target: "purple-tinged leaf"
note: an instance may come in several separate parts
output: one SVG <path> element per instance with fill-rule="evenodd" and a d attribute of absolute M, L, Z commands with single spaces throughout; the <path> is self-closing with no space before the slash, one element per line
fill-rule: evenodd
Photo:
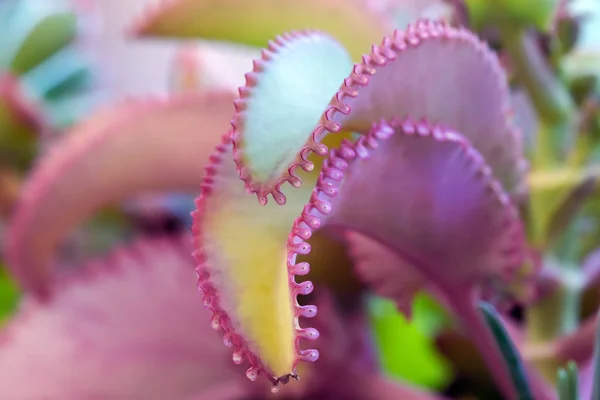
<path fill-rule="evenodd" d="M 490 276 L 507 277 L 520 266 L 524 255 L 523 229 L 515 209 L 479 153 L 471 147 L 468 141 L 454 131 L 421 123 L 403 121 L 390 124 L 381 122 L 355 144 L 346 143 L 332 153 L 324 165 L 316 191 L 308 207 L 314 216 L 325 215 L 323 223 L 328 226 L 358 231 L 387 245 L 432 281 L 456 287 L 475 283 Z"/>
<path fill-rule="evenodd" d="M 506 395 L 513 393 L 512 386 L 492 338 L 471 303 L 472 287 L 491 278 L 507 279 L 520 267 L 524 257 L 523 229 L 515 209 L 479 153 L 459 134 L 443 128 L 403 121 L 377 124 L 354 144 L 347 142 L 332 152 L 325 162 L 314 194 L 302 214 L 294 224 L 294 231 L 301 232 L 323 227 L 354 231 L 368 236 L 387 246 L 436 286 L 474 331 L 474 339 L 487 359 Z M 291 238 L 291 244 L 298 248 L 306 246 L 305 239 L 297 235 Z M 289 252 L 290 261 L 294 263 L 294 253 Z"/>
<path fill-rule="evenodd" d="M 67 232 L 102 206 L 120 201 L 141 192 L 176 190 L 196 190 L 202 175 L 203 164 L 227 127 L 227 123 L 232 110 L 233 95 L 226 93 L 207 93 L 203 94 L 188 94 L 166 99 L 131 100 L 100 112 L 73 130 L 64 141 L 58 142 L 40 162 L 24 189 L 13 220 L 7 243 L 8 265 L 23 287 L 42 297 L 48 295 L 48 283 L 52 277 L 51 261 L 57 245 Z"/>
<path fill-rule="evenodd" d="M 115 252 L 106 259 L 92 261 L 73 277 L 60 281 L 55 286 L 54 295 L 48 302 L 40 302 L 30 297 L 26 298 L 20 312 L 1 334 L 0 339 L 0 398 L 26 400 L 43 399 L 174 399 L 185 398 L 236 376 L 217 335 L 210 331 L 207 323 L 211 314 L 200 306 L 194 282 L 193 261 L 190 256 L 189 236 L 179 240 L 143 240 Z"/>
<path fill-rule="evenodd" d="M 366 283 L 380 296 L 394 300 L 399 310 L 406 316 L 410 318 L 412 314 L 412 306 L 414 295 L 426 285 L 425 278 L 414 268 L 392 250 L 378 241 L 353 231 L 346 233 L 346 240 L 348 244 L 350 253 L 355 262 L 355 269 L 362 280 Z"/>
<path fill-rule="evenodd" d="M 495 176 L 509 193 L 515 194 L 524 190 L 524 180 L 527 164 L 523 156 L 522 138 L 512 121 L 509 92 L 504 74 L 497 58 L 487 45 L 467 30 L 450 27 L 442 23 L 420 20 L 403 31 L 396 31 L 389 36 L 357 65 L 334 97 L 313 134 L 317 141 L 329 132 L 348 131 L 368 132 L 372 125 L 382 119 L 409 118 L 417 121 L 423 118 L 433 124 L 442 124 L 458 131 L 467 138 L 491 167 Z"/>

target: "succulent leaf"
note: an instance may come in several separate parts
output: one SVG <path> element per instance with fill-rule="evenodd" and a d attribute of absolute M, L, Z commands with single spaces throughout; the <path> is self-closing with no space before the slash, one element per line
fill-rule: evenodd
<path fill-rule="evenodd" d="M 285 383 L 296 376 L 295 367 L 298 360 L 314 361 L 318 356 L 317 350 L 300 350 L 298 341 L 302 338 L 312 340 L 318 338 L 318 332 L 311 328 L 300 328 L 298 318 L 316 316 L 316 306 L 299 306 L 296 300 L 298 294 L 309 294 L 312 290 L 312 282 L 295 283 L 294 276 L 309 273 L 303 266 L 289 268 L 285 260 L 289 234 L 294 220 L 310 197 L 312 186 L 307 186 L 291 191 L 289 201 L 283 206 L 273 203 L 262 205 L 258 203 L 253 195 L 247 193 L 239 177 L 233 157 L 233 144 L 227 134 L 211 158 L 212 164 L 207 167 L 201 193 L 197 201 L 197 210 L 193 213 L 194 223 L 193 230 L 196 237 L 195 255 L 198 265 L 199 286 L 204 293 L 204 303 L 215 311 L 211 323 L 213 327 L 224 331 L 226 345 L 233 346 L 233 360 L 238 365 L 246 359 L 251 363 L 246 375 L 253 381 L 261 374 L 266 374 L 273 384 Z M 309 248 L 304 247 L 296 250 L 308 254 Z M 305 231 L 294 231 L 308 239 Z"/>
<path fill-rule="evenodd" d="M 133 35 L 187 38 L 201 38 L 231 41 L 263 47 L 274 37 L 287 32 L 304 29 L 317 29 L 329 33 L 343 44 L 354 57 L 358 57 L 375 42 L 381 39 L 392 27 L 392 21 L 388 16 L 377 11 L 364 0 L 305 0 L 301 2 L 293 0 L 257 0 L 250 2 L 243 0 L 230 0 L 226 2 L 218 0 L 170 0 L 160 2 L 141 16 L 132 29 Z"/>
<path fill-rule="evenodd" d="M 505 189 L 512 194 L 523 191 L 527 163 L 523 156 L 523 146 L 521 134 L 513 123 L 510 98 L 505 76 L 497 58 L 486 45 L 467 30 L 450 27 L 440 22 L 420 20 L 403 31 L 397 31 L 385 38 L 380 46 L 374 46 L 370 54 L 364 57 L 362 63 L 356 65 L 335 96 L 312 135 L 320 138 L 328 132 L 347 131 L 368 132 L 372 125 L 382 119 L 409 118 L 417 121 L 423 118 L 433 124 L 441 124 L 461 132 L 492 168 L 494 176 L 501 181 Z"/>
<path fill-rule="evenodd" d="M 132 245 L 115 251 L 108 257 L 91 261 L 82 267 L 75 275 L 53 283 L 55 295 L 48 302 L 40 302 L 30 296 L 26 297 L 20 311 L 0 335 L 0 397 L 8 399 L 74 399 L 78 398 L 145 399 L 186 398 L 210 387 L 234 378 L 235 374 L 216 334 L 211 332 L 207 323 L 211 314 L 199 306 L 194 283 L 193 260 L 190 256 L 190 237 L 186 236 L 180 239 L 140 240 Z"/>
<path fill-rule="evenodd" d="M 579 396 L 579 375 L 577 365 L 573 362 L 569 362 L 565 368 L 559 368 L 558 375 L 558 382 L 557 382 L 559 397 L 560 400 L 578 400 L 582 397 Z"/>
<path fill-rule="evenodd" d="M 315 193 L 305 211 L 311 219 L 300 217 L 295 224 L 296 229 L 322 225 L 357 231 L 385 244 L 432 282 L 447 286 L 462 286 L 479 282 L 487 276 L 508 277 L 521 266 L 524 254 L 523 232 L 516 210 L 482 158 L 463 137 L 452 131 L 422 123 L 415 124 L 408 121 L 394 121 L 390 124 L 383 122 L 376 124 L 369 134 L 353 144 L 347 142 L 332 152 L 324 165 Z"/>
<path fill-rule="evenodd" d="M 346 238 L 350 253 L 355 262 L 355 269 L 362 280 L 380 296 L 394 300 L 398 309 L 406 316 L 410 318 L 412 314 L 412 304 L 415 294 L 426 285 L 425 279 L 413 266 L 409 264 L 390 249 L 376 240 L 356 232 L 346 232 Z"/>
<path fill-rule="evenodd" d="M 308 171 L 313 168 L 313 164 L 300 153 L 300 165 L 297 161 L 299 150 L 308 145 L 321 156 L 327 151 L 309 136 L 339 84 L 352 68 L 352 62 L 346 51 L 336 40 L 320 32 L 303 31 L 283 35 L 270 42 L 268 49 L 262 50 L 262 59 L 254 61 L 254 70 L 246 75 L 246 85 L 240 89 L 240 98 L 236 103 L 237 113 L 233 120 L 234 155 L 241 177 L 252 192 L 256 193 L 261 203 L 267 203 L 266 195 L 270 193 L 278 203 L 284 203 L 285 197 L 278 187 L 282 182 L 287 181 L 297 187 L 301 182 L 293 170 L 299 166 Z"/>
<path fill-rule="evenodd" d="M 60 241 L 68 231 L 101 207 L 144 191 L 179 190 L 195 190 L 202 175 L 202 164 L 227 128 L 227 122 L 232 110 L 233 94 L 215 92 L 203 94 L 188 94 L 166 99 L 131 100 L 99 112 L 82 124 L 78 126 L 43 157 L 22 192 L 7 240 L 8 265 L 23 287 L 41 296 L 48 295 L 48 283 L 52 276 L 52 257 Z"/>

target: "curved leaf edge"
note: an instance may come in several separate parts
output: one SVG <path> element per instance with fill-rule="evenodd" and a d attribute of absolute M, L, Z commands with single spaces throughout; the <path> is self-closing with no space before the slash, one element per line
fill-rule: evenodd
<path fill-rule="evenodd" d="M 253 180 L 249 168 L 245 165 L 243 143 L 244 136 L 245 114 L 248 107 L 248 101 L 252 98 L 255 88 L 260 84 L 261 76 L 265 69 L 274 59 L 281 50 L 289 45 L 296 39 L 309 37 L 313 35 L 330 36 L 324 32 L 316 30 L 291 31 L 278 36 L 268 43 L 268 47 L 261 50 L 261 58 L 253 61 L 253 70 L 245 74 L 246 84 L 239 88 L 239 98 L 233 102 L 236 112 L 231 122 L 233 129 L 231 137 L 234 146 L 233 150 L 234 160 L 241 178 L 244 182 L 247 190 L 257 195 L 259 203 L 263 205 L 267 203 L 267 195 L 271 195 L 276 202 L 281 205 L 285 204 L 286 198 L 280 187 L 287 182 L 296 188 L 301 186 L 303 180 L 295 174 L 294 170 L 300 166 L 307 172 L 314 170 L 314 164 L 303 156 L 303 152 L 298 153 L 300 161 L 289 164 L 286 172 L 269 182 L 261 182 Z M 314 152 L 322 156 L 326 155 L 327 147 L 315 142 L 310 136 L 303 147 L 308 147 Z"/>
<path fill-rule="evenodd" d="M 299 376 L 295 370 L 298 361 L 314 362 L 319 358 L 319 352 L 315 349 L 300 349 L 300 339 L 316 340 L 320 333 L 314 328 L 300 328 L 299 317 L 311 318 L 317 315 L 317 307 L 313 305 L 301 306 L 297 300 L 297 295 L 309 295 L 313 289 L 313 284 L 309 281 L 297 283 L 294 277 L 309 274 L 308 262 L 300 266 L 292 266 L 288 260 L 288 268 L 289 284 L 295 316 L 293 323 L 295 330 L 294 348 L 296 355 L 291 372 L 282 376 L 275 376 L 262 362 L 258 356 L 249 350 L 247 341 L 239 334 L 235 330 L 226 311 L 220 305 L 219 294 L 210 281 L 211 275 L 206 265 L 208 261 L 206 255 L 202 250 L 204 241 L 202 234 L 203 217 L 206 212 L 205 199 L 210 196 L 213 189 L 214 179 L 219 174 L 219 166 L 227 149 L 232 144 L 231 131 L 223 136 L 221 145 L 217 146 L 206 167 L 199 196 L 195 199 L 196 210 L 191 213 L 193 220 L 192 230 L 193 236 L 194 250 L 192 254 L 196 261 L 196 270 L 198 278 L 198 288 L 203 294 L 203 305 L 213 312 L 210 324 L 213 329 L 224 333 L 223 340 L 225 346 L 233 348 L 233 362 L 238 365 L 247 360 L 250 365 L 246 372 L 246 376 L 252 381 L 257 380 L 259 375 L 266 375 L 273 385 L 272 391 L 277 392 L 279 384 L 286 384 L 292 379 L 298 380 Z"/>
<path fill-rule="evenodd" d="M 458 144 L 478 168 L 477 175 L 479 180 L 505 210 L 505 215 L 503 244 L 499 252 L 505 261 L 501 267 L 491 275 L 505 282 L 511 282 L 521 270 L 522 263 L 526 256 L 523 227 L 519 219 L 518 211 L 508 195 L 503 189 L 500 182 L 493 177 L 491 169 L 476 150 L 471 146 L 469 141 L 458 133 L 440 126 L 432 126 L 425 121 L 415 122 L 408 119 L 404 120 L 383 121 L 374 125 L 371 131 L 354 142 L 344 140 L 338 149 L 331 150 L 323 165 L 318 181 L 308 204 L 306 204 L 300 217 L 296 219 L 289 239 L 288 256 L 290 268 L 310 270 L 308 263 L 294 264 L 296 254 L 308 254 L 311 246 L 306 242 L 314 231 L 323 227 L 323 219 L 333 211 L 332 204 L 325 198 L 333 198 L 340 193 L 346 170 L 357 159 L 369 157 L 369 149 L 375 149 L 384 141 L 395 134 L 428 136 L 432 136 L 439 141 L 450 141 Z M 441 284 L 430 269 L 415 265 L 419 272 L 436 285 Z M 485 276 L 481 282 L 473 282 L 473 284 L 486 284 Z M 412 257 L 407 257 L 406 262 L 413 262 Z M 402 299 L 390 299 L 396 301 L 402 301 Z M 378 240 L 369 236 L 373 240 Z"/>
<path fill-rule="evenodd" d="M 41 299 L 48 299 L 51 294 L 48 280 L 39 284 L 31 285 L 30 276 L 38 271 L 28 271 L 26 266 L 22 265 L 19 254 L 26 249 L 27 243 L 23 243 L 23 237 L 35 218 L 35 207 L 44 203 L 43 198 L 50 184 L 65 171 L 72 167 L 74 163 L 90 154 L 99 146 L 113 137 L 121 133 L 119 126 L 133 119 L 138 115 L 146 112 L 153 107 L 157 107 L 168 103 L 177 104 L 183 104 L 196 101 L 199 97 L 209 102 L 220 96 L 231 96 L 230 92 L 218 91 L 203 93 L 186 93 L 177 95 L 157 96 L 149 96 L 144 98 L 128 97 L 106 106 L 95 112 L 93 116 L 72 129 L 73 134 L 60 141 L 49 148 L 47 154 L 41 157 L 33 169 L 19 197 L 15 214 L 11 221 L 5 243 L 5 250 L 8 269 L 17 280 L 23 289 L 30 291 Z M 78 135 L 75 130 L 85 132 L 88 126 L 93 126 L 102 118 L 113 113 L 117 113 L 117 118 L 109 124 L 99 129 L 94 129 L 91 135 Z"/>
<path fill-rule="evenodd" d="M 379 68 L 384 67 L 395 60 L 397 54 L 428 40 L 443 38 L 466 42 L 475 48 L 492 68 L 496 71 L 498 92 L 502 93 L 503 111 L 508 131 L 511 136 L 519 136 L 519 129 L 514 120 L 515 111 L 512 109 L 509 89 L 503 75 L 502 66 L 486 44 L 479 39 L 475 34 L 463 27 L 456 28 L 443 21 L 437 21 L 421 18 L 407 26 L 406 30 L 397 30 L 383 38 L 382 43 L 378 46 L 373 46 L 371 52 L 363 56 L 362 62 L 354 65 L 351 75 L 346 78 L 338 91 L 331 100 L 318 124 L 310 136 L 309 143 L 320 142 L 327 134 L 340 132 L 343 127 L 335 121 L 336 114 L 340 113 L 346 116 L 351 115 L 352 109 L 343 99 L 354 98 L 360 95 L 361 87 L 369 86 L 370 76 L 374 75 Z M 527 184 L 523 178 L 511 192 L 511 196 L 516 200 L 521 199 L 527 194 Z M 529 163 L 525 157 L 521 156 L 518 162 L 520 171 L 527 171 Z M 307 159 L 314 150 L 309 146 L 305 146 L 299 153 L 303 159 Z M 323 151 L 320 144 L 318 155 L 325 156 L 327 149 Z"/>
<path fill-rule="evenodd" d="M 75 272 L 55 277 L 49 283 L 52 287 L 53 296 L 46 299 L 41 299 L 30 296 L 24 299 L 19 306 L 15 314 L 6 326 L 0 329 L 0 352 L 4 346 L 8 346 L 13 336 L 20 327 L 27 325 L 30 317 L 41 307 L 52 307 L 53 302 L 59 298 L 61 293 L 82 284 L 97 281 L 104 277 L 116 274 L 125 267 L 131 267 L 132 257 L 136 258 L 135 267 L 147 268 L 147 264 L 143 262 L 146 257 L 158 248 L 173 249 L 181 254 L 181 258 L 186 258 L 190 248 L 188 235 L 182 235 L 174 237 L 138 237 L 130 243 L 122 244 L 112 249 L 105 255 L 98 258 L 94 258 L 84 262 L 80 269 Z M 192 260 L 189 265 L 193 265 Z"/>

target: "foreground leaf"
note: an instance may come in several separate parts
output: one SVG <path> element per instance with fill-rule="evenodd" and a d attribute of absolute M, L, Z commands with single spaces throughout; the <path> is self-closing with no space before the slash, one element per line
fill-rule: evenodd
<path fill-rule="evenodd" d="M 247 372 L 248 379 L 255 380 L 262 372 L 276 385 L 296 376 L 295 367 L 298 360 L 315 361 L 318 356 L 317 350 L 300 350 L 299 343 L 300 338 L 317 339 L 318 332 L 311 328 L 301 329 L 298 324 L 298 317 L 312 317 L 317 314 L 315 306 L 299 306 L 295 299 L 298 294 L 309 294 L 312 290 L 312 282 L 306 281 L 298 284 L 294 280 L 294 275 L 306 275 L 308 268 L 287 268 L 285 257 L 289 231 L 295 218 L 301 211 L 311 192 L 310 186 L 291 192 L 289 201 L 283 207 L 272 202 L 262 207 L 253 196 L 247 193 L 239 177 L 233 158 L 233 144 L 227 136 L 211 158 L 213 164 L 208 167 L 201 194 L 197 201 L 197 211 L 193 213 L 196 239 L 196 255 L 201 288 L 205 294 L 205 303 L 214 310 L 213 327 L 224 331 L 226 344 L 233 347 L 233 360 L 238 364 L 248 359 L 251 366 Z M 307 249 L 298 249 L 305 254 Z"/>
<path fill-rule="evenodd" d="M 354 144 L 346 143 L 332 152 L 325 163 L 315 192 L 300 218 L 294 224 L 295 229 L 312 230 L 320 226 L 361 232 L 386 245 L 439 289 L 461 316 L 478 325 L 469 328 L 482 330 L 477 316 L 470 318 L 474 311 L 469 304 L 473 287 L 491 277 L 506 279 L 519 268 L 523 259 L 523 232 L 516 211 L 480 156 L 459 134 L 439 127 L 431 128 L 426 123 L 414 124 L 408 121 L 384 123 L 376 124 L 372 131 Z M 493 345 L 479 332 L 472 334 L 503 386 L 504 394 L 510 397 L 512 389 Z M 305 244 L 301 237 L 296 236 L 291 241 L 299 248 Z"/>
<path fill-rule="evenodd" d="M 279 188 L 283 182 L 288 182 L 297 187 L 302 183 L 294 170 L 300 156 L 303 169 L 307 171 L 314 167 L 308 159 L 298 152 L 304 145 L 323 155 L 323 150 L 309 135 L 342 80 L 351 70 L 352 64 L 348 52 L 335 40 L 321 32 L 294 32 L 277 38 L 269 44 L 269 48 L 262 51 L 262 58 L 254 61 L 254 70 L 246 75 L 246 85 L 240 89 L 240 98 L 236 102 L 236 114 L 232 121 L 234 128 L 234 155 L 241 177 L 252 192 L 256 193 L 262 205 L 267 202 L 267 194 L 271 194 L 278 203 L 285 204 L 285 196 Z"/>
<path fill-rule="evenodd" d="M 497 58 L 484 43 L 467 30 L 453 28 L 438 22 L 420 20 L 403 31 L 397 31 L 385 38 L 381 46 L 376 46 L 361 64 L 357 64 L 329 105 L 313 135 L 320 138 L 328 132 L 336 132 L 340 129 L 365 133 L 376 123 L 383 119 L 411 119 L 415 121 L 426 120 L 431 124 L 440 124 L 457 131 L 465 136 L 491 167 L 494 175 L 511 195 L 523 190 L 527 162 L 524 158 L 522 136 L 514 124 L 511 113 L 510 96 L 504 74 Z"/>

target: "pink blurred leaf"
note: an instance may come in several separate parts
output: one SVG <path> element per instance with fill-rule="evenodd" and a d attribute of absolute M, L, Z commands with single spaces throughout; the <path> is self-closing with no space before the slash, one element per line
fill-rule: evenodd
<path fill-rule="evenodd" d="M 131 100 L 102 111 L 75 128 L 64 141 L 57 142 L 42 159 L 24 188 L 12 224 L 7 243 L 8 265 L 23 287 L 41 297 L 48 294 L 48 283 L 52 277 L 51 261 L 57 245 L 67 232 L 101 207 L 142 192 L 176 190 L 196 190 L 202 175 L 203 164 L 227 127 L 232 108 L 233 95 L 226 93 L 208 93 L 204 94 L 188 94 L 165 99 Z"/>
<path fill-rule="evenodd" d="M 355 262 L 355 269 L 364 282 L 380 296 L 394 300 L 399 310 L 409 318 L 412 313 L 412 305 L 413 299 L 417 292 L 423 288 L 426 284 L 425 278 L 411 265 L 401 258 L 395 252 L 376 240 L 364 235 L 351 231 L 346 233 L 346 240 L 349 247 L 349 251 Z"/>
<path fill-rule="evenodd" d="M 257 195 L 260 203 L 266 203 L 268 194 L 272 195 L 277 203 L 284 204 L 286 198 L 280 188 L 283 183 L 289 182 L 297 188 L 303 180 L 296 173 L 314 168 L 314 164 L 297 152 L 305 145 L 317 152 L 324 147 L 310 139 L 310 134 L 339 85 L 352 68 L 352 61 L 345 48 L 330 36 L 318 31 L 302 31 L 283 34 L 269 43 L 269 47 L 261 52 L 261 57 L 253 62 L 254 68 L 246 75 L 246 85 L 240 88 L 240 98 L 235 102 L 236 113 L 232 121 L 233 127 L 234 157 L 241 177 L 249 190 Z M 311 60 L 308 64 L 303 60 Z"/>
<path fill-rule="evenodd" d="M 30 399 L 166 399 L 184 398 L 233 377 L 230 360 L 217 335 L 212 332 L 207 323 L 211 314 L 200 306 L 194 280 L 193 262 L 190 256 L 189 236 L 179 240 L 143 240 L 115 252 L 107 259 L 91 261 L 78 275 L 55 284 L 53 298 L 43 304 L 29 296 L 25 299 L 21 311 L 0 335 L 0 398 L 25 400 Z"/>

